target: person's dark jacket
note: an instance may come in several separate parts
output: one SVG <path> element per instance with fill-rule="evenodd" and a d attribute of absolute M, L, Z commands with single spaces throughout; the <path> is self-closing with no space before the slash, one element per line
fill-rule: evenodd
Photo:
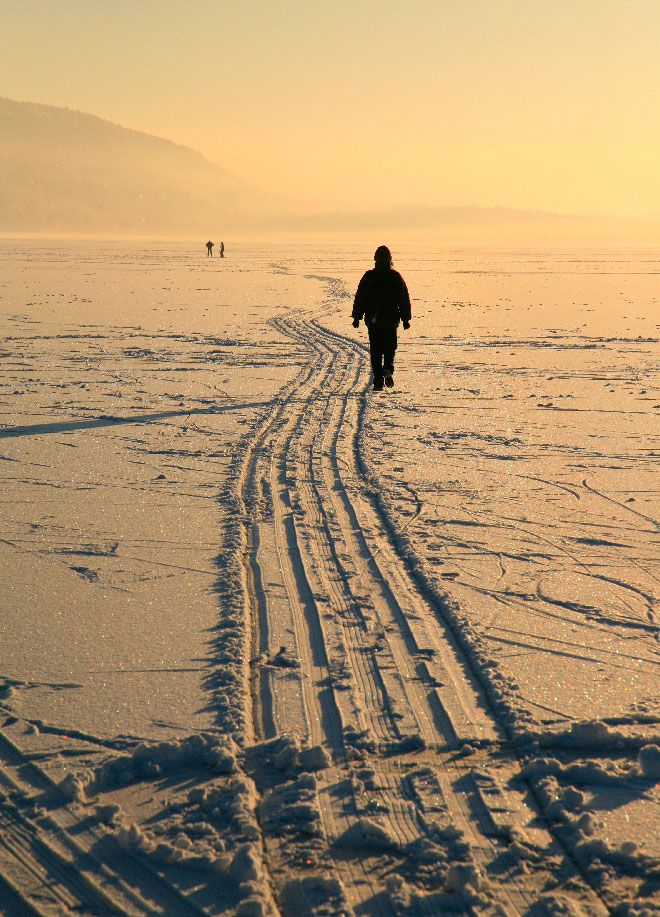
<path fill-rule="evenodd" d="M 407 326 L 411 318 L 411 305 L 407 286 L 401 275 L 385 262 L 376 262 L 375 267 L 364 274 L 359 283 L 355 296 L 352 314 L 354 322 L 364 318 L 368 327 L 396 328 L 401 320 Z"/>

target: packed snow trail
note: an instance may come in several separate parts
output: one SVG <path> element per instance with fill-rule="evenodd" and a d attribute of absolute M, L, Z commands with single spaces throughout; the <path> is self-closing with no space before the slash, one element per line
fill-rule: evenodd
<path fill-rule="evenodd" d="M 540 898 L 542 883 L 501 878 L 502 849 L 517 839 L 518 848 L 542 849 L 553 869 L 569 876 L 595 914 L 602 908 L 539 819 L 523 788 L 505 788 L 517 761 L 478 681 L 435 605 L 412 576 L 378 507 L 360 452 L 368 359 L 364 347 L 300 315 L 274 320 L 277 329 L 314 354 L 251 443 L 240 488 L 247 519 L 247 600 L 253 622 L 252 711 L 257 739 L 270 740 L 273 754 L 283 753 L 277 741 L 286 736 L 315 762 L 315 777 L 299 788 L 293 779 L 290 794 L 310 822 L 296 824 L 296 814 L 263 820 L 266 857 L 283 898 L 303 901 L 311 867 L 330 869 L 343 888 L 344 905 L 361 914 L 394 914 L 414 898 L 426 914 L 442 907 L 468 907 L 491 913 L 524 913 Z M 251 769 L 270 813 L 277 805 L 268 798 L 283 791 L 257 764 Z M 445 891 L 424 894 L 424 884 L 435 888 L 442 873 Z"/>

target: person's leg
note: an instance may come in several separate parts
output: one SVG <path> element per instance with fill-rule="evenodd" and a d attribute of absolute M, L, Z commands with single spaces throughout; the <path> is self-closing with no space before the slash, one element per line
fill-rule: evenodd
<path fill-rule="evenodd" d="M 397 348 L 397 337 L 396 328 L 386 331 L 384 336 L 383 347 L 383 371 L 385 384 L 390 388 L 393 384 L 394 362 L 395 352 Z"/>
<path fill-rule="evenodd" d="M 373 382 L 374 388 L 382 388 L 383 384 L 383 355 L 382 336 L 379 330 L 371 327 L 369 329 L 370 355 L 373 374 Z"/>

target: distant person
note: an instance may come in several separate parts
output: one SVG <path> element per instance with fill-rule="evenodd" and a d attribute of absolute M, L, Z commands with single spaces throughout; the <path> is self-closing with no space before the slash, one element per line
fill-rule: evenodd
<path fill-rule="evenodd" d="M 207 257 L 212 257 L 213 255 L 213 250 L 214 244 L 213 242 L 209 240 L 206 244 L 207 252 Z"/>
<path fill-rule="evenodd" d="M 373 378 L 373 390 L 382 391 L 384 386 L 393 387 L 394 359 L 397 343 L 397 328 L 401 320 L 405 330 L 409 329 L 411 317 L 411 305 L 408 291 L 404 278 L 392 267 L 392 258 L 389 248 L 381 244 L 376 251 L 374 257 L 375 264 L 373 269 L 367 271 L 360 280 L 355 296 L 352 314 L 353 327 L 359 327 L 360 320 L 364 318 L 368 330 Z"/>
<path fill-rule="evenodd" d="M 225 249 L 224 242 L 221 242 L 220 245 L 220 257 L 223 258 L 224 258 L 224 253 Z"/>

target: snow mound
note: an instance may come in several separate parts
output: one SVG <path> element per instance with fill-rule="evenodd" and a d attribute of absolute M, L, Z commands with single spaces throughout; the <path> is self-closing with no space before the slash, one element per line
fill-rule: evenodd
<path fill-rule="evenodd" d="M 300 668 L 300 663 L 299 659 L 290 653 L 285 646 L 282 646 L 270 661 L 271 665 L 283 668 L 291 668 L 296 669 Z"/>
<path fill-rule="evenodd" d="M 397 741 L 389 742 L 384 752 L 391 756 L 425 750 L 426 743 L 423 737 L 419 734 L 412 734 Z"/>
<path fill-rule="evenodd" d="M 251 844 L 243 844 L 236 852 L 233 857 L 228 870 L 230 878 L 238 885 L 248 881 L 258 881 L 261 876 L 261 860 L 255 847 Z"/>
<path fill-rule="evenodd" d="M 263 827 L 270 833 L 279 836 L 297 834 L 320 836 L 322 832 L 316 789 L 316 778 L 310 774 L 303 774 L 296 780 L 274 788 L 261 804 L 260 810 Z"/>
<path fill-rule="evenodd" d="M 446 882 L 446 890 L 449 892 L 464 893 L 469 886 L 478 892 L 483 884 L 478 870 L 475 865 L 471 864 L 453 864 L 448 870 Z"/>
<path fill-rule="evenodd" d="M 227 875 L 231 859 L 225 855 L 216 856 L 210 852 L 203 855 L 192 853 L 181 846 L 166 842 L 159 842 L 152 839 L 135 823 L 125 826 L 121 826 L 118 830 L 116 837 L 118 843 L 121 848 L 131 853 L 138 852 L 157 866 L 177 864 L 175 865 L 193 870 L 210 871 Z"/>
<path fill-rule="evenodd" d="M 578 749 L 587 749 L 593 751 L 602 751 L 609 750 L 615 747 L 623 747 L 630 744 L 630 740 L 621 732 L 610 728 L 604 721 L 595 720 L 572 722 L 569 730 L 557 732 L 545 732 L 541 733 L 538 740 L 540 745 L 546 747 Z"/>
<path fill-rule="evenodd" d="M 264 871 L 260 849 L 255 844 L 249 843 L 241 845 L 232 856 L 224 854 L 216 855 L 209 853 L 204 855 L 192 854 L 185 844 L 156 843 L 147 837 L 135 824 L 120 830 L 117 838 L 120 845 L 126 850 L 139 852 L 157 866 L 172 865 L 188 869 L 207 872 L 211 871 L 228 879 L 236 885 L 241 900 L 235 912 L 242 917 L 264 917 L 272 912 L 269 902 L 268 885 Z"/>
<path fill-rule="evenodd" d="M 386 828 L 371 819 L 365 818 L 360 818 L 343 833 L 337 841 L 339 846 L 355 849 L 368 848 L 376 848 L 386 850 L 396 850 L 399 846 L 398 842 Z"/>
<path fill-rule="evenodd" d="M 385 886 L 386 892 L 395 914 L 399 915 L 409 910 L 413 891 L 401 876 L 395 874 L 387 877 L 385 881 Z"/>
<path fill-rule="evenodd" d="M 232 853 L 222 852 L 208 848 L 204 850 L 196 849 L 188 836 L 182 832 L 172 841 L 155 840 L 135 824 L 119 827 L 116 837 L 119 846 L 132 853 L 138 853 L 159 868 L 172 865 L 189 870 L 215 874 L 236 886 L 240 901 L 235 913 L 244 917 L 263 917 L 273 913 L 268 880 L 264 868 L 260 844 L 252 842 L 241 843 Z"/>
<path fill-rule="evenodd" d="M 648 899 L 639 898 L 632 901 L 622 902 L 615 907 L 612 913 L 615 917 L 658 917 L 660 914 L 660 902 L 649 901 Z"/>
<path fill-rule="evenodd" d="M 95 805 L 95 814 L 98 821 L 103 824 L 112 825 L 116 823 L 120 820 L 122 812 L 121 807 L 116 804 Z"/>
<path fill-rule="evenodd" d="M 606 766 L 597 761 L 584 761 L 566 765 L 553 758 L 537 758 L 527 763 L 522 770 L 522 776 L 528 779 L 538 779 L 548 777 L 555 777 L 560 783 L 576 786 L 588 785 L 595 786 L 608 786 L 622 788 L 634 784 L 637 775 L 633 772 L 617 768 L 615 764 L 611 762 Z"/>
<path fill-rule="evenodd" d="M 283 917 L 329 917 L 333 915 L 344 917 L 352 917 L 353 912 L 347 901 L 344 889 L 341 883 L 338 879 L 327 876 L 308 876 L 290 880 L 284 885 L 281 895 L 282 911 Z"/>
<path fill-rule="evenodd" d="M 538 900 L 532 909 L 533 917 L 582 917 L 583 912 L 575 902 L 561 895 L 547 895 Z"/>
<path fill-rule="evenodd" d="M 629 875 L 646 876 L 650 870 L 657 868 L 657 862 L 641 853 L 634 842 L 625 842 L 617 846 L 612 845 L 602 838 L 592 838 L 579 841 L 575 847 L 575 851 L 580 859 L 586 864 L 606 864 L 624 872 Z"/>
<path fill-rule="evenodd" d="M 59 784 L 61 791 L 70 799 L 80 799 L 89 798 L 99 793 L 120 788 L 145 779 L 155 779 L 168 773 L 195 766 L 211 769 L 219 773 L 228 774 L 236 770 L 236 746 L 230 737 L 201 733 L 177 741 L 163 742 L 152 745 L 141 743 L 128 755 L 116 756 L 105 761 L 92 771 L 76 775 L 68 773 Z"/>
<path fill-rule="evenodd" d="M 201 835 L 208 833 L 204 827 L 205 821 L 209 819 L 214 822 L 230 826 L 234 837 L 239 837 L 249 841 L 258 839 L 260 834 L 255 815 L 257 800 L 257 792 L 252 780 L 244 776 L 233 778 L 230 784 L 212 784 L 205 787 L 196 787 L 189 791 L 187 798 L 188 804 L 196 810 L 189 815 L 194 820 L 196 833 Z"/>
<path fill-rule="evenodd" d="M 478 893 L 474 883 L 480 883 L 480 879 L 473 866 L 460 864 L 452 875 L 451 886 L 445 891 L 423 893 L 409 884 L 398 874 L 388 876 L 385 882 L 385 889 L 389 902 L 396 917 L 437 917 L 444 914 L 479 913 L 489 905 L 487 899 Z"/>
<path fill-rule="evenodd" d="M 660 746 L 653 744 L 642 746 L 638 754 L 638 764 L 639 772 L 645 776 L 654 779 L 660 779 Z"/>
<path fill-rule="evenodd" d="M 59 782 L 58 786 L 62 794 L 70 801 L 81 799 L 85 796 L 86 781 L 79 776 L 69 773 Z"/>
<path fill-rule="evenodd" d="M 571 734 L 575 739 L 577 743 L 593 745 L 597 746 L 601 744 L 608 743 L 612 740 L 613 734 L 606 724 L 598 720 L 570 724 L 571 726 Z"/>
<path fill-rule="evenodd" d="M 319 745 L 305 748 L 301 748 L 298 737 L 285 734 L 253 746 L 247 752 L 249 757 L 258 767 L 274 768 L 280 771 L 289 772 L 292 776 L 301 771 L 312 771 L 324 769 L 330 765 L 330 758 L 326 750 Z"/>
<path fill-rule="evenodd" d="M 299 762 L 302 770 L 309 771 L 321 770 L 330 766 L 330 757 L 326 750 L 319 745 L 300 750 L 299 757 Z"/>

